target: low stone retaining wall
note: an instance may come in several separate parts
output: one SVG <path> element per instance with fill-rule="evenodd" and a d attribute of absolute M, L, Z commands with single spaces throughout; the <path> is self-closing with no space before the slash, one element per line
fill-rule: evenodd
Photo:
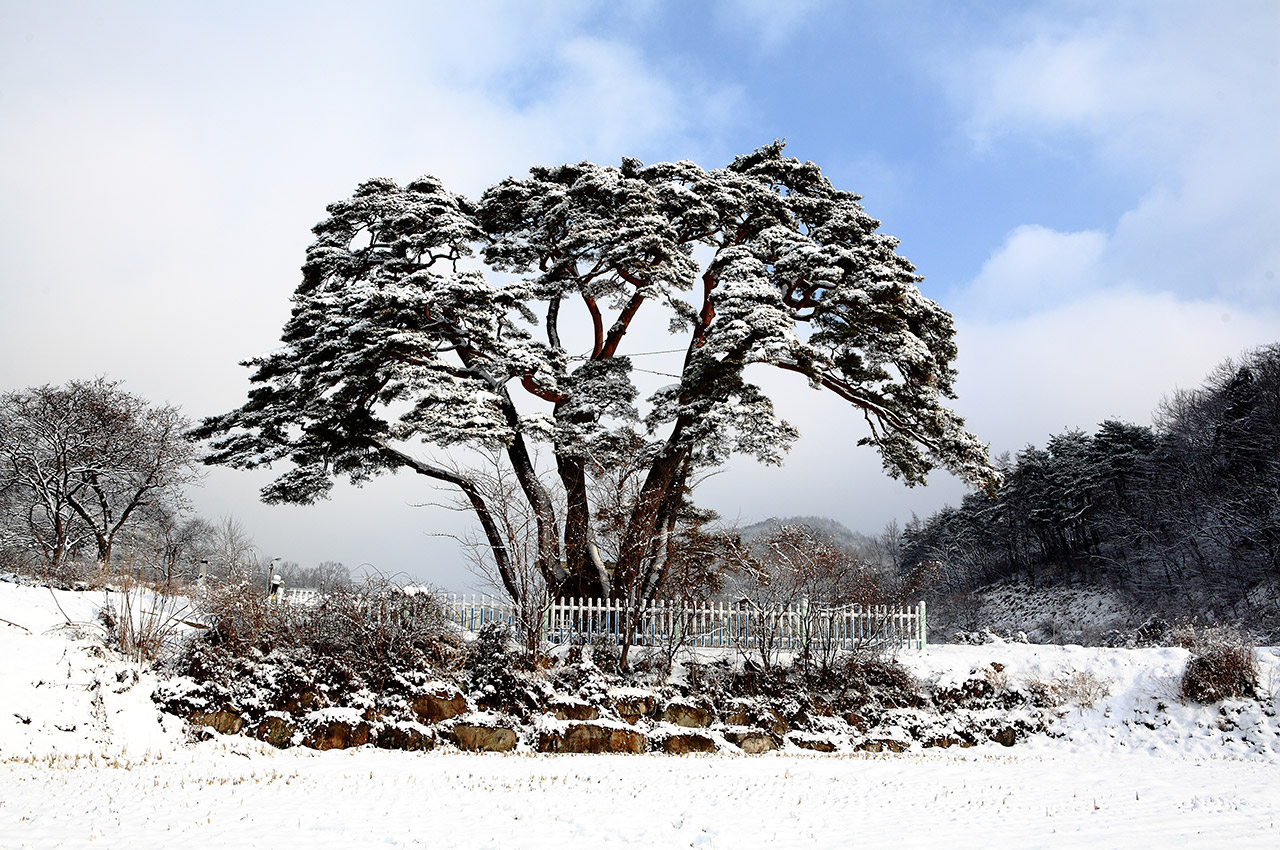
<path fill-rule="evenodd" d="M 1046 707 L 1036 707 L 992 691 L 981 674 L 974 682 L 936 694 L 928 704 L 887 708 L 878 705 L 840 713 L 819 699 L 803 705 L 778 698 L 731 698 L 722 703 L 623 686 L 594 694 L 591 699 L 560 693 L 545 693 L 540 709 L 518 716 L 483 708 L 454 686 L 438 682 L 377 708 L 330 707 L 303 711 L 298 705 L 315 705 L 319 697 L 289 700 L 290 711 L 276 709 L 262 714 L 224 703 L 211 705 L 206 692 L 189 684 L 156 691 L 155 699 L 167 711 L 186 718 L 200 734 L 244 734 L 280 748 L 299 746 L 323 750 L 371 745 L 383 749 L 420 751 L 442 746 L 475 752 L 614 753 L 731 753 L 753 755 L 778 751 L 899 753 L 911 748 L 964 747 L 990 742 L 1010 747 L 1028 735 L 1045 731 L 1055 715 Z"/>

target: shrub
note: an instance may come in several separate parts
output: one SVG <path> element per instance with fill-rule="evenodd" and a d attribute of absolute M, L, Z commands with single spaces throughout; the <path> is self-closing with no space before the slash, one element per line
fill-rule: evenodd
<path fill-rule="evenodd" d="M 1187 663 L 1181 679 L 1181 694 L 1187 699 L 1202 703 L 1212 703 L 1223 699 L 1256 697 L 1258 690 L 1258 665 L 1252 644 L 1239 634 L 1225 629 L 1199 630 L 1191 647 L 1192 654 Z"/>
<path fill-rule="evenodd" d="M 377 693 L 398 682 L 398 674 L 408 671 L 453 672 L 460 664 L 463 645 L 446 620 L 438 600 L 430 594 L 408 595 L 397 585 L 375 577 L 362 584 L 337 588 L 313 605 L 279 603 L 244 581 L 212 590 L 205 603 L 212 624 L 205 635 L 191 642 L 177 662 L 178 672 L 200 681 L 225 678 L 237 669 L 269 656 L 308 659 L 317 678 L 330 677 L 335 688 L 354 683 L 355 678 Z"/>
<path fill-rule="evenodd" d="M 106 635 L 106 642 L 137 663 L 151 665 L 162 661 L 180 645 L 180 638 L 194 612 L 189 588 L 151 562 L 128 552 L 115 569 L 108 573 L 102 567 L 95 577 L 104 587 L 104 602 L 97 615 Z"/>
<path fill-rule="evenodd" d="M 1111 680 L 1099 677 L 1089 671 L 1071 671 L 1059 680 L 1062 694 L 1067 701 L 1085 708 L 1091 708 L 1110 694 Z"/>
<path fill-rule="evenodd" d="M 744 697 L 765 697 L 781 700 L 792 700 L 802 703 L 808 703 L 808 691 L 802 673 L 792 665 L 774 663 L 766 667 L 747 657 L 740 672 L 736 671 L 725 680 L 723 688 L 726 695 Z M 715 687 L 714 678 L 717 674 L 716 664 L 709 664 L 701 667 L 697 676 L 692 675 L 692 668 L 687 676 L 690 685 L 699 691 Z"/>
<path fill-rule="evenodd" d="M 505 622 L 495 621 L 483 625 L 467 655 L 466 664 L 472 689 L 481 708 L 501 711 L 520 717 L 525 717 L 537 711 L 544 700 L 545 681 L 534 681 L 532 676 L 536 663 L 517 641 L 514 631 Z"/>
<path fill-rule="evenodd" d="M 914 676 L 894 658 L 879 651 L 863 651 L 849 654 L 840 659 L 834 670 L 839 687 L 837 700 L 840 704 L 860 707 L 869 705 L 884 708 L 902 708 L 918 706 L 921 701 L 920 687 Z"/>
<path fill-rule="evenodd" d="M 43 563 L 30 552 L 11 547 L 5 548 L 0 543 L 0 573 L 11 573 L 37 584 L 60 590 L 99 589 L 106 579 L 102 567 L 95 559 L 88 557 L 67 557 L 53 565 Z"/>
<path fill-rule="evenodd" d="M 289 615 L 296 613 L 292 606 L 285 608 L 275 605 L 269 596 L 245 579 L 211 587 L 202 601 L 202 612 L 210 624 L 208 632 L 188 649 L 203 650 L 206 645 L 217 650 L 216 654 L 228 657 L 248 657 L 252 651 L 264 655 L 279 645 L 288 645 Z"/>

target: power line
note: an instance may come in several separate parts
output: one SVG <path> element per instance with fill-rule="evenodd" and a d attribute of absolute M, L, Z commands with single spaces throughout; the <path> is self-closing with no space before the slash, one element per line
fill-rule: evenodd
<path fill-rule="evenodd" d="M 642 372 L 650 374 L 681 379 L 681 375 L 650 370 L 635 368 L 631 371 Z"/>
<path fill-rule="evenodd" d="M 633 357 L 659 355 L 677 353 L 685 353 L 688 349 L 683 348 L 679 349 L 675 349 L 645 352 L 628 353 L 620 356 Z M 585 360 L 590 359 L 591 355 L 587 354 L 577 355 L 569 357 L 570 360 Z"/>

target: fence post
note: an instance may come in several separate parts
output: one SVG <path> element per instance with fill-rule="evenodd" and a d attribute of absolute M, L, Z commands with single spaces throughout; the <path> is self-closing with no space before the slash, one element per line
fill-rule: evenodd
<path fill-rule="evenodd" d="M 927 649 L 927 633 L 926 604 L 923 599 L 918 603 L 917 612 L 917 636 L 919 649 L 923 651 Z"/>
<path fill-rule="evenodd" d="M 810 648 L 811 642 L 811 624 L 809 621 L 809 601 L 807 596 L 801 598 L 800 607 L 800 648 L 803 653 Z"/>

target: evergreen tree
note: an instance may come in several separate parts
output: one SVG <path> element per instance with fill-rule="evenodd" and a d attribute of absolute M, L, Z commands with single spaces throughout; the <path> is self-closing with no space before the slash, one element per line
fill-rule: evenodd
<path fill-rule="evenodd" d="M 587 163 L 532 169 L 528 178 L 503 180 L 474 203 L 426 176 L 403 187 L 387 179 L 369 180 L 318 224 L 280 349 L 256 360 L 248 404 L 205 421 L 199 433 L 214 440 L 210 461 L 245 468 L 289 460 L 293 466 L 263 492 L 266 500 L 304 503 L 323 497 L 336 475 L 358 482 L 401 468 L 458 487 L 475 510 L 506 588 L 519 596 L 500 522 L 467 471 L 421 455 L 415 444 L 438 449 L 501 446 L 537 525 L 537 567 L 554 593 L 604 597 L 632 589 L 649 598 L 660 586 L 684 496 L 697 471 L 719 466 L 734 452 L 777 464 L 797 433 L 748 375 L 747 366 L 764 365 L 791 372 L 847 401 L 869 427 L 858 443 L 878 449 L 888 473 L 916 485 L 938 464 L 981 486 L 995 483 L 985 448 L 944 403 L 953 396 L 955 346 L 951 317 L 917 289 L 920 278 L 852 193 L 835 189 L 814 164 L 786 158 L 777 142 L 711 171 L 686 161 L 648 165 L 627 158 L 617 167 Z M 626 509 L 614 564 L 601 557 L 591 497 L 593 479 L 635 455 L 638 444 L 644 472 Z M 675 341 L 677 382 L 640 400 L 633 359 L 646 352 L 631 332 L 641 310 L 664 310 Z M 534 460 L 538 444 L 549 448 L 555 475 L 545 475 Z"/>
<path fill-rule="evenodd" d="M 1274 343 L 1219 366 L 1199 388 L 1175 391 L 1158 406 L 1153 427 L 1108 420 L 1091 436 L 1074 429 L 1051 437 L 1045 449 L 1029 446 L 1015 457 L 997 498 L 976 494 L 908 527 L 904 564 L 909 569 L 937 562 L 942 579 L 951 588 L 964 589 L 1001 577 L 1102 582 L 1136 593 L 1172 596 L 1191 613 L 1262 617 L 1275 610 L 1275 595 L 1280 586 L 1280 345 Z"/>

